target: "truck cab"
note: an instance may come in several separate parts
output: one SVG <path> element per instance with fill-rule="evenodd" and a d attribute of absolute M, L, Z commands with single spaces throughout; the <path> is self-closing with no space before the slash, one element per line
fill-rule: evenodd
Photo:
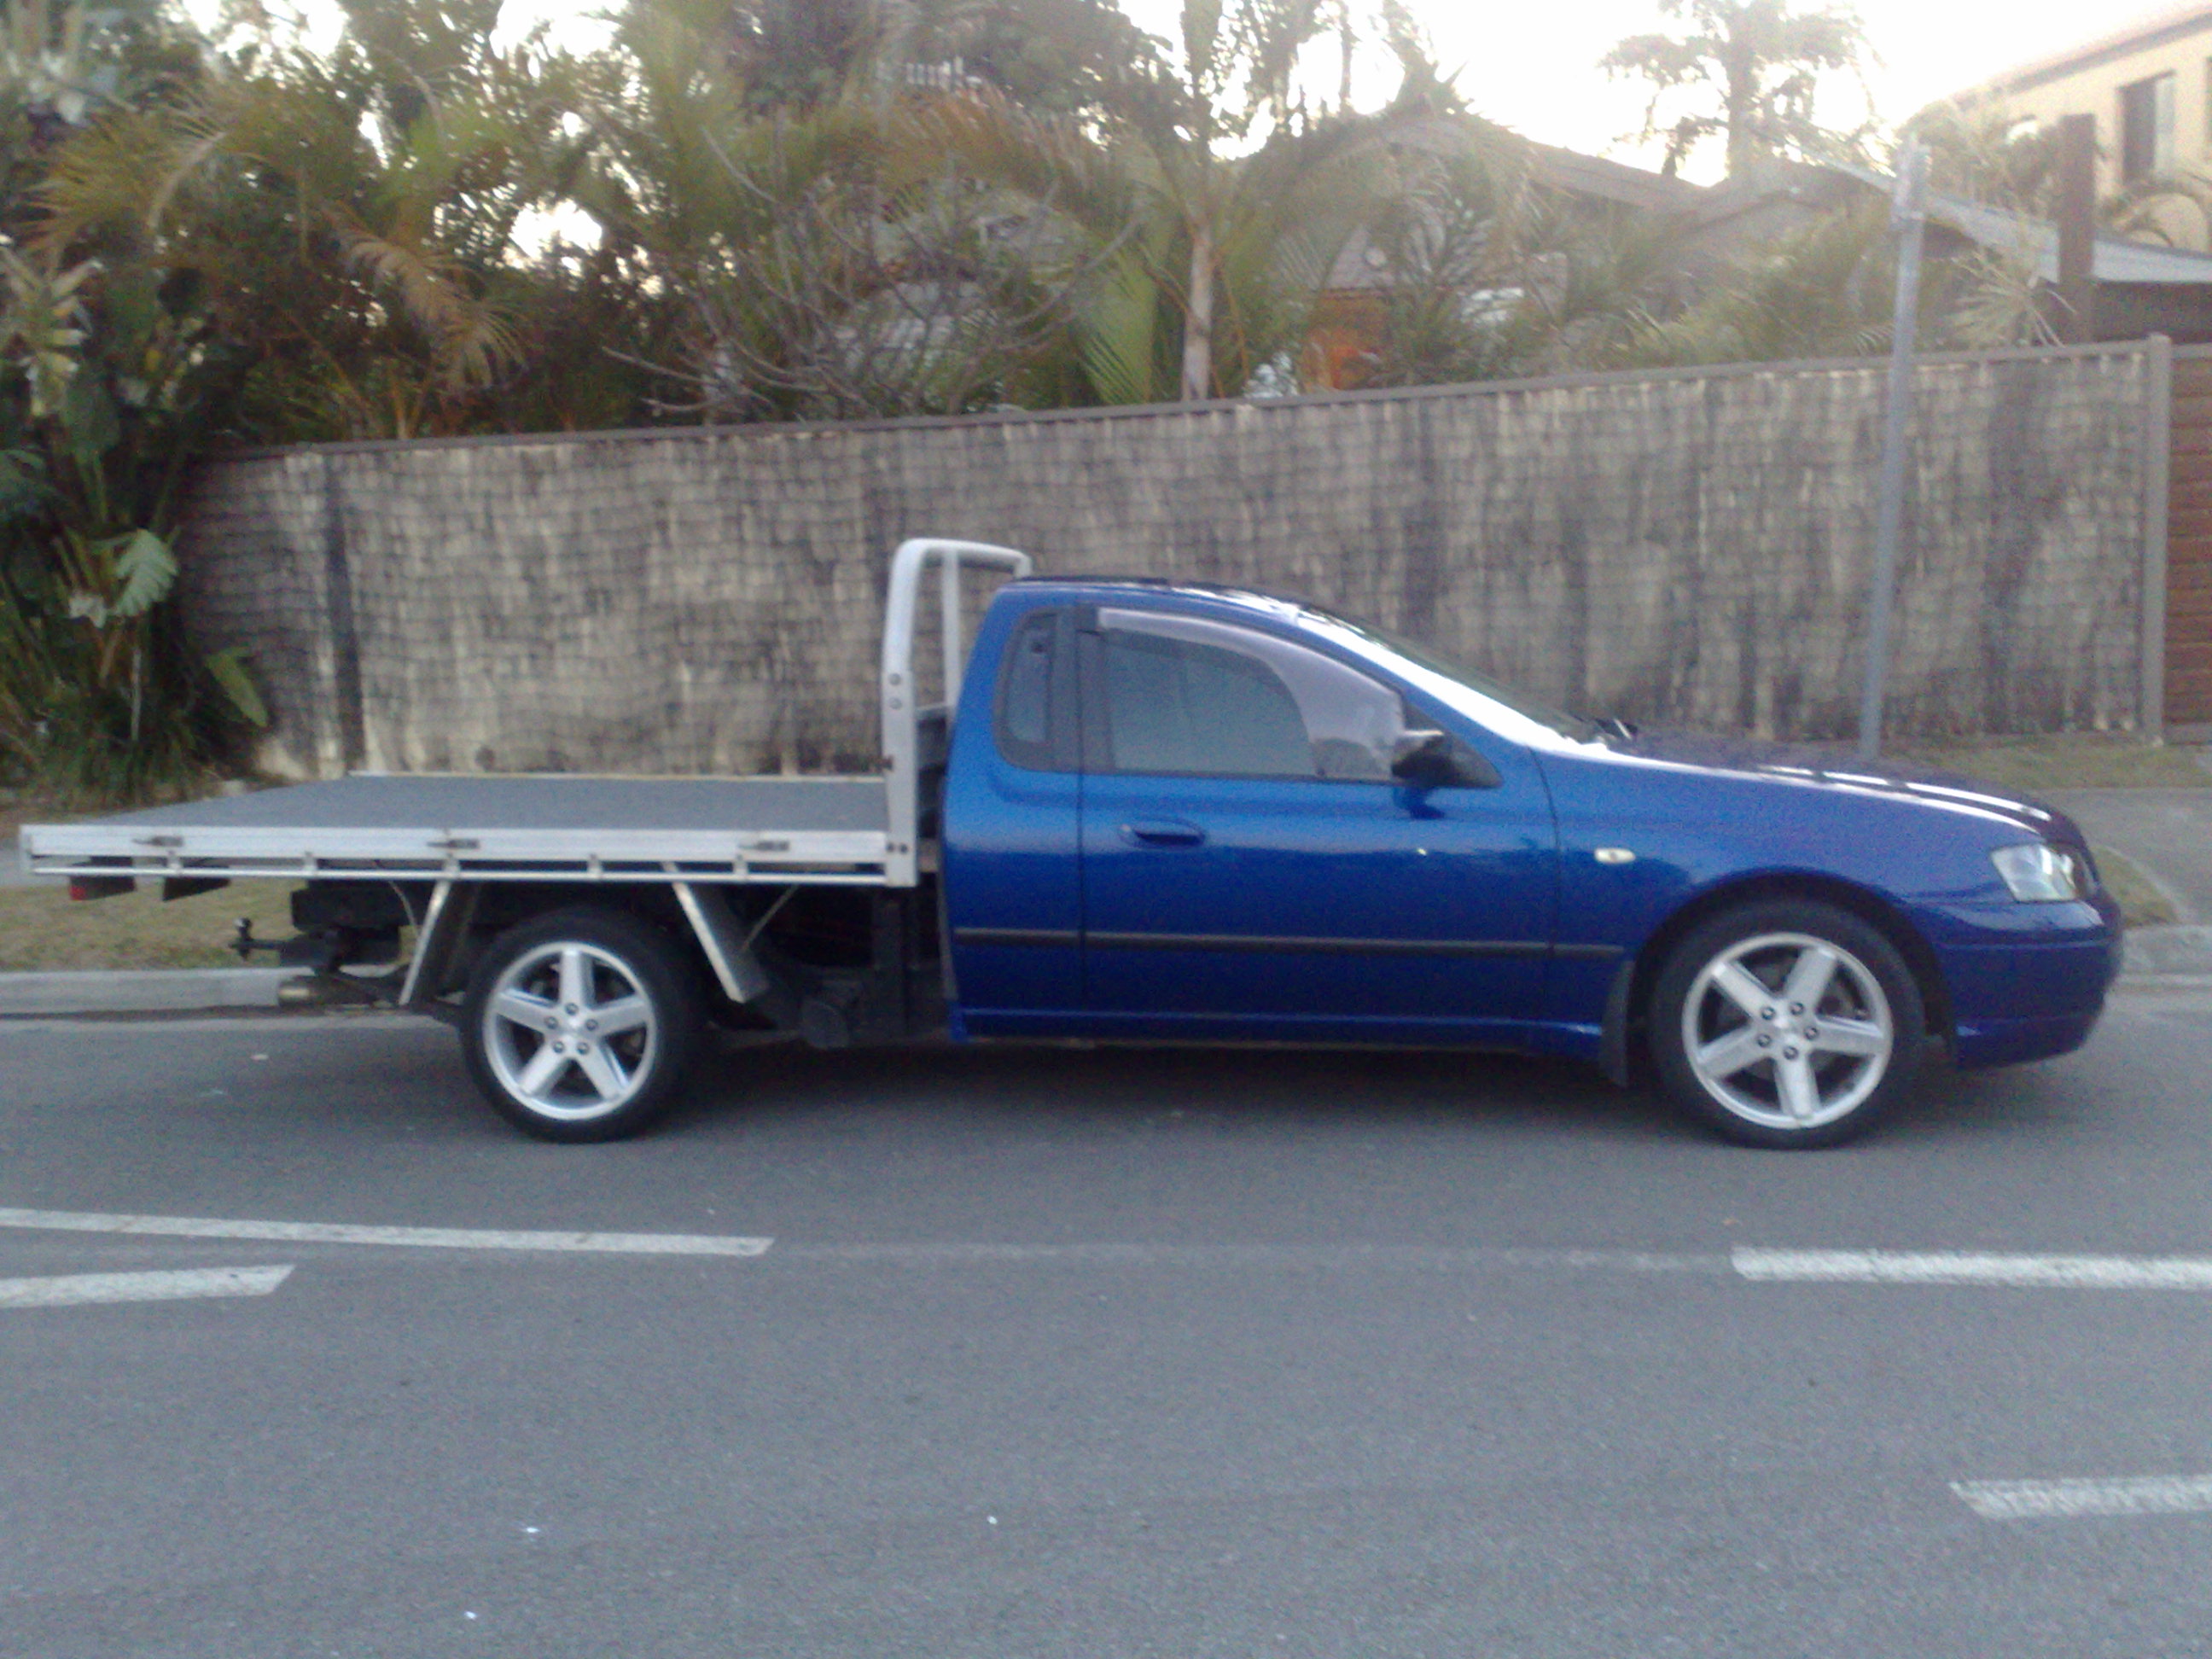
<path fill-rule="evenodd" d="M 1546 781 L 1530 751 L 1362 657 L 1357 635 L 1289 600 L 1172 581 L 1023 581 L 1002 588 L 977 637 L 976 661 L 998 666 L 969 678 L 958 710 L 945 787 L 943 878 L 959 1030 L 966 1035 L 1249 1042 L 1495 1043 L 1522 1047 L 1542 1015 L 1557 901 L 1556 833 Z"/>

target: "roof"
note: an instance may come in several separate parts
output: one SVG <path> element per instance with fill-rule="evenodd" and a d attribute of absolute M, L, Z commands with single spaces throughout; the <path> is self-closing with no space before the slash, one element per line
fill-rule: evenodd
<path fill-rule="evenodd" d="M 2193 3 L 2167 8 L 2141 17 L 2129 25 L 2063 51 L 2000 72 L 1960 96 L 1958 101 L 1969 102 L 2028 90 L 2080 72 L 2212 29 L 2212 5 L 2196 0 Z"/>
<path fill-rule="evenodd" d="M 2039 279 L 2054 284 L 2058 279 L 2058 232 L 2051 222 L 1954 197 L 1932 193 L 1928 203 L 1929 217 L 1992 251 L 2023 255 L 2033 261 Z M 2212 255 L 2106 235 L 2098 235 L 2094 244 L 2093 274 L 2095 282 L 2118 285 L 2212 286 Z M 1894 186 L 1891 175 L 1850 165 L 1830 163 L 1827 169 L 1887 194 Z"/>
<path fill-rule="evenodd" d="M 1320 609 L 1313 601 L 1300 594 L 1245 584 L 1228 584 L 1203 580 L 1148 574 L 1106 572 L 1038 575 L 1022 578 L 1008 586 L 1133 590 L 1145 592 L 1183 594 L 1202 599 L 1272 607 L 1290 607 L 1302 611 Z"/>
<path fill-rule="evenodd" d="M 1929 216 L 1987 247 L 2020 252 L 2033 257 L 2039 279 L 2055 283 L 2058 278 L 2058 231 L 2051 222 L 1955 198 L 1938 198 L 1929 203 Z M 2212 285 L 2212 255 L 2100 234 L 2094 244 L 2093 276 L 2099 283 L 2146 285 Z"/>
<path fill-rule="evenodd" d="M 1577 196 L 1612 201 L 1631 207 L 1659 211 L 1692 210 L 1709 194 L 1706 186 L 1597 156 L 1538 143 L 1531 146 L 1535 175 L 1545 183 Z"/>
<path fill-rule="evenodd" d="M 1547 145 L 1526 143 L 1530 177 L 1539 184 L 1587 201 L 1603 201 L 1643 211 L 1673 213 L 1692 212 L 1710 193 L 1707 187 L 1600 157 Z M 1382 288 L 1388 284 L 1388 260 L 1364 225 L 1353 232 L 1334 261 L 1323 287 L 1329 292 L 1346 293 Z M 1443 156 L 1465 149 L 1476 141 L 1478 124 L 1445 116 L 1419 125 L 1398 141 L 1409 148 Z"/>

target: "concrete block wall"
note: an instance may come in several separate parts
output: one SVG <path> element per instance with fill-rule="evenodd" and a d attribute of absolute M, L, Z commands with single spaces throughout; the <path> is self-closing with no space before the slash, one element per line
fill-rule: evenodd
<path fill-rule="evenodd" d="M 277 714 L 267 763 L 297 776 L 346 769 L 730 772 L 864 766 L 876 750 L 872 679 L 889 552 L 906 535 L 949 535 L 1022 545 L 1048 571 L 1176 574 L 1291 591 L 1384 623 L 1569 707 L 1650 722 L 1807 738 L 1848 735 L 1856 712 L 1881 420 L 1881 364 L 1853 362 L 1481 386 L 1310 399 L 824 428 L 750 427 L 317 447 L 223 460 L 200 477 L 185 539 L 186 603 L 204 645 L 248 647 Z M 1891 707 L 1893 729 L 1932 734 L 2128 727 L 2142 720 L 2148 349 L 2108 348 L 1929 361 L 1919 369 Z"/>

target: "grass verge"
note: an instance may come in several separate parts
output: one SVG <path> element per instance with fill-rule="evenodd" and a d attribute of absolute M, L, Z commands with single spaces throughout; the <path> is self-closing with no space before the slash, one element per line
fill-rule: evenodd
<path fill-rule="evenodd" d="M 2072 733 L 2013 738 L 1989 738 L 1948 744 L 1904 740 L 1889 747 L 1899 757 L 1938 766 L 2002 789 L 2030 793 L 2051 790 L 2093 788 L 2212 788 L 2212 765 L 2204 749 L 2155 744 L 2126 734 Z"/>
<path fill-rule="evenodd" d="M 133 893 L 93 902 L 73 902 L 58 884 L 0 888 L 0 971 L 237 967 L 240 958 L 224 947 L 240 916 L 252 917 L 257 936 L 274 939 L 292 935 L 288 896 L 299 884 L 257 879 L 170 903 L 161 902 L 158 881 L 143 884 Z M 272 966 L 273 957 L 256 956 L 252 965 Z"/>
<path fill-rule="evenodd" d="M 2178 913 L 2161 889 L 2137 864 L 2113 848 L 2099 846 L 2091 849 L 2106 888 L 2118 903 L 2129 928 L 2170 925 L 2179 921 Z"/>

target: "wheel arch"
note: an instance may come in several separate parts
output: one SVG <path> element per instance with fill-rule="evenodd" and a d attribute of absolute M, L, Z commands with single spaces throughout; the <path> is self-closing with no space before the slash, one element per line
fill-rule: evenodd
<path fill-rule="evenodd" d="M 1747 875 L 1702 890 L 1671 911 L 1621 967 L 1607 1003 L 1601 1049 L 1603 1067 L 1617 1084 L 1643 1079 L 1650 1066 L 1645 1044 L 1638 1040 L 1648 1020 L 1650 1000 L 1668 957 L 1680 940 L 1715 915 L 1746 904 L 1780 899 L 1813 900 L 1830 903 L 1875 927 L 1895 947 L 1911 971 L 1923 1001 L 1928 1036 L 1949 1045 L 1955 1030 L 1948 993 L 1937 958 L 1925 938 L 1894 902 L 1873 890 L 1823 872 L 1783 871 Z"/>
<path fill-rule="evenodd" d="M 713 971 L 694 929 L 667 884 L 654 883 L 477 883 L 476 907 L 469 920 L 468 936 L 444 969 L 431 994 L 441 996 L 465 988 L 477 956 L 508 931 L 550 914 L 570 909 L 600 909 L 627 915 L 662 933 L 703 988 L 713 985 Z"/>

